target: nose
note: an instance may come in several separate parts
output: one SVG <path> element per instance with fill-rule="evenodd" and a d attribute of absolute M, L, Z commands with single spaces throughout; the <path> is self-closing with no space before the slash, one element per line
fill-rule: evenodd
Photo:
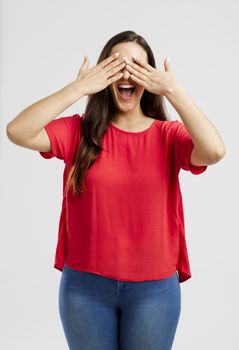
<path fill-rule="evenodd" d="M 124 67 L 122 71 L 123 75 L 122 78 L 126 80 L 128 80 L 130 76 L 130 72 L 125 68 Z"/>

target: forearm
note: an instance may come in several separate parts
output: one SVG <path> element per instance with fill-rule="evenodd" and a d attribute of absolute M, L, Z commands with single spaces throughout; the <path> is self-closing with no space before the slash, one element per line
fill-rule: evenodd
<path fill-rule="evenodd" d="M 187 130 L 190 134 L 197 152 L 201 155 L 202 159 L 209 160 L 216 159 L 222 157 L 225 153 L 225 147 L 222 138 L 217 130 L 209 119 L 205 115 L 196 105 L 192 100 L 187 94 L 184 88 L 179 84 L 175 83 L 170 92 L 168 92 L 165 96 L 175 109 L 178 113 L 182 120 Z"/>
<path fill-rule="evenodd" d="M 8 136 L 12 136 L 16 139 L 27 138 L 32 138 L 36 136 L 43 128 L 46 125 L 83 96 L 83 94 L 77 85 L 73 82 L 56 92 L 36 102 L 29 106 L 25 109 L 12 120 L 7 124 L 6 128 Z"/>

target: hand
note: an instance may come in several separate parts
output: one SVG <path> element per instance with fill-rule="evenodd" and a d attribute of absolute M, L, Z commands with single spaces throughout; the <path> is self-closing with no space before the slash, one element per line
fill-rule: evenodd
<path fill-rule="evenodd" d="M 132 81 L 142 86 L 151 93 L 159 95 L 166 95 L 171 89 L 176 82 L 173 75 L 170 64 L 169 60 L 165 58 L 164 65 L 165 71 L 162 71 L 153 67 L 143 60 L 133 56 L 135 63 L 127 61 L 128 65 L 126 65 L 126 69 L 130 72 Z"/>
<path fill-rule="evenodd" d="M 84 95 L 90 95 L 95 93 L 106 88 L 107 86 L 121 78 L 123 74 L 122 72 L 120 73 L 118 72 L 125 67 L 126 63 L 121 59 L 117 59 L 118 55 L 115 53 L 108 57 L 92 68 L 88 68 L 89 64 L 89 60 L 87 56 L 86 56 L 75 81 Z"/>

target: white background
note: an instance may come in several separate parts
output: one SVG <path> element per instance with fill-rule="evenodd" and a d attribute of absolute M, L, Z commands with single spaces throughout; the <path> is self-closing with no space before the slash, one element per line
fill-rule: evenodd
<path fill-rule="evenodd" d="M 53 268 L 62 195 L 62 174 L 65 163 L 55 158 L 46 161 L 37 152 L 15 145 L 8 140 L 5 129 L 7 123 L 29 105 L 57 91 L 75 79 L 86 53 L 90 59 L 90 66 L 95 65 L 99 54 L 108 39 L 123 30 L 134 30 L 148 41 L 155 55 L 157 68 L 163 69 L 163 59 L 169 56 L 175 76 L 195 102 L 213 123 L 223 137 L 227 153 L 221 161 L 208 167 L 207 171 L 199 176 L 182 170 L 180 176 L 184 206 L 187 243 L 192 273 L 192 278 L 181 284 L 182 296 L 182 309 L 173 349 L 178 350 L 239 350 L 239 327 L 238 227 L 238 160 L 238 117 L 238 16 L 239 4 L 236 0 L 212 1 L 104 1 L 20 0 L 1 0 L 1 7 L 1 158 L 0 198 L 1 202 L 0 255 L 0 348 L 4 350 L 22 349 L 26 350 L 55 349 L 62 350 L 67 348 L 58 312 L 58 290 L 61 272 Z M 84 112 L 86 98 L 83 98 L 60 115 L 71 115 Z M 173 119 L 181 119 L 168 102 L 167 107 Z"/>

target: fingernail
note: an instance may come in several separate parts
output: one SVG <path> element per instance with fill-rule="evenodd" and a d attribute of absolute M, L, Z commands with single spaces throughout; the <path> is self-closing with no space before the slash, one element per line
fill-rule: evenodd
<path fill-rule="evenodd" d="M 123 58 L 126 63 L 130 63 L 130 59 L 129 61 L 128 57 L 125 57 Z"/>

